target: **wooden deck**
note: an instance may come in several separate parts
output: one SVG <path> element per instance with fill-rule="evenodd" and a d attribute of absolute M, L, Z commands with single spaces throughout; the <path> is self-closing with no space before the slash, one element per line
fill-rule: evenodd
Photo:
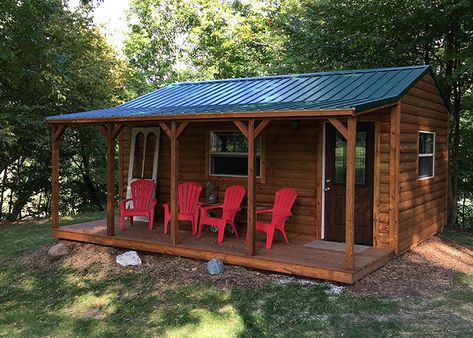
<path fill-rule="evenodd" d="M 387 263 L 394 256 L 391 250 L 371 247 L 360 253 L 355 253 L 355 271 L 350 271 L 345 268 L 345 253 L 340 251 L 303 247 L 311 240 L 300 238 L 290 238 L 290 245 L 284 245 L 281 237 L 277 234 L 272 250 L 266 250 L 264 246 L 264 236 L 259 236 L 256 245 L 256 256 L 248 256 L 243 238 L 237 239 L 232 235 L 227 235 L 221 245 L 217 245 L 217 235 L 208 231 L 204 232 L 201 238 L 197 239 L 187 230 L 181 230 L 179 234 L 179 244 L 174 246 L 170 244 L 170 238 L 162 233 L 162 225 L 150 232 L 145 223 L 136 222 L 134 227 L 127 226 L 124 231 L 120 231 L 116 223 L 115 236 L 107 236 L 106 229 L 106 219 L 61 227 L 53 230 L 53 236 L 58 238 L 157 253 L 207 260 L 215 257 L 221 259 L 226 263 L 230 264 L 271 271 L 339 282 L 349 284 L 353 283 Z"/>

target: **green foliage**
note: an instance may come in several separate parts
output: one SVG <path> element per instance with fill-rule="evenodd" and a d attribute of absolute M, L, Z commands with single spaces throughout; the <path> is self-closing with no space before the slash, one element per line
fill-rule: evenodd
<path fill-rule="evenodd" d="M 7 169 L 7 179 L 2 191 L 10 189 L 13 199 L 7 214 L 10 219 L 18 219 L 26 207 L 35 208 L 38 215 L 45 215 L 49 209 L 50 171 L 50 131 L 44 120 L 47 115 L 69 113 L 107 107 L 119 103 L 123 97 L 125 63 L 119 59 L 93 25 L 84 11 L 70 12 L 62 1 L 56 0 L 21 1 L 7 0 L 0 3 L 0 51 L 0 121 L 2 125 L 0 135 L 5 138 L 0 147 L 0 173 Z M 96 130 L 88 130 L 87 135 L 82 132 L 68 135 L 62 145 L 66 154 L 79 146 L 84 147 L 82 157 L 95 156 L 90 162 L 97 174 L 103 177 L 103 156 L 96 156 L 103 145 Z M 73 185 L 76 178 L 85 175 L 83 159 L 77 160 L 70 154 L 62 157 L 62 167 L 68 169 L 62 180 Z M 83 210 L 77 195 L 87 195 L 90 190 L 77 190 L 66 196 L 77 202 L 62 206 L 69 211 Z M 42 195 L 41 206 L 34 206 L 33 196 Z M 105 196 L 97 196 L 95 203 L 103 204 Z M 81 198 L 85 201 L 93 199 L 91 195 Z"/>
<path fill-rule="evenodd" d="M 141 94 L 166 83 L 188 80 L 238 77 L 267 74 L 273 71 L 271 67 L 276 55 L 278 39 L 272 35 L 272 18 L 276 10 L 274 6 L 263 1 L 232 1 L 206 0 L 177 1 L 163 0 L 133 0 L 131 4 L 129 19 L 130 32 L 125 45 L 125 53 L 133 69 L 128 80 L 129 90 L 137 94 Z"/>

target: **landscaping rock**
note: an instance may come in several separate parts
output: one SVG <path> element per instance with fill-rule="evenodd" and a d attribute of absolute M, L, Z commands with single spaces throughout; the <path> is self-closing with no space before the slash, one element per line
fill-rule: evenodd
<path fill-rule="evenodd" d="M 59 258 L 68 254 L 69 254 L 69 250 L 67 246 L 63 243 L 59 243 L 57 244 L 52 246 L 48 251 L 48 255 L 53 258 Z"/>
<path fill-rule="evenodd" d="M 223 273 L 224 271 L 224 264 L 221 260 L 214 258 L 207 263 L 207 270 L 210 275 L 218 275 Z"/>
<path fill-rule="evenodd" d="M 116 261 L 119 265 L 124 266 L 140 266 L 142 262 L 136 251 L 128 251 L 116 257 Z"/>

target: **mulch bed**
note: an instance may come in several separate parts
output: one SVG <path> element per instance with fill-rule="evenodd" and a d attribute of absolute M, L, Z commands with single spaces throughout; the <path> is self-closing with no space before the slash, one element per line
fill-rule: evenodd
<path fill-rule="evenodd" d="M 434 291 L 439 292 L 446 291 L 451 287 L 452 279 L 456 273 L 471 273 L 473 270 L 473 249 L 462 246 L 450 240 L 438 236 L 434 236 L 411 250 L 393 260 L 383 267 L 374 272 L 355 284 L 348 287 L 349 292 L 360 294 L 382 295 L 400 298 L 427 295 Z"/>
<path fill-rule="evenodd" d="M 155 279 L 157 283 L 167 284 L 176 281 L 183 283 L 208 282 L 220 287 L 229 288 L 237 287 L 252 288 L 259 287 L 271 283 L 285 283 L 289 281 L 299 282 L 304 285 L 319 284 L 305 279 L 299 279 L 277 274 L 253 270 L 237 266 L 226 265 L 224 274 L 217 276 L 210 276 L 206 270 L 206 262 L 191 259 L 155 254 L 139 253 L 142 260 L 142 266 L 137 268 L 124 268 L 115 263 L 115 257 L 126 250 L 96 245 L 65 241 L 60 241 L 67 245 L 70 250 L 69 256 L 54 260 L 47 255 L 48 247 L 42 248 L 30 254 L 19 257 L 16 262 L 21 264 L 39 268 L 45 268 L 54 266 L 94 272 L 104 277 L 109 274 L 123 273 L 123 268 L 129 273 L 146 274 Z M 402 298 L 428 294 L 434 291 L 448 290 L 453 277 L 457 272 L 468 273 L 473 271 L 473 250 L 459 245 L 449 240 L 438 237 L 433 237 L 379 269 L 354 285 L 345 287 L 346 292 L 357 294 L 380 295 Z"/>

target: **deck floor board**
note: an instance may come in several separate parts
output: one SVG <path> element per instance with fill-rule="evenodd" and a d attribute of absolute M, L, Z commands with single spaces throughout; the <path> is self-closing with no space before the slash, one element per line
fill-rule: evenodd
<path fill-rule="evenodd" d="M 311 248 L 303 246 L 312 240 L 301 236 L 290 238 L 290 245 L 285 245 L 280 235 L 276 235 L 272 250 L 265 249 L 264 234 L 257 235 L 256 256 L 248 256 L 244 242 L 244 231 L 238 240 L 234 235 L 226 234 L 223 244 L 218 244 L 216 234 L 206 230 L 198 240 L 190 231 L 184 229 L 179 232 L 179 245 L 171 246 L 169 235 L 164 235 L 162 226 L 155 227 L 152 231 L 149 231 L 146 223 L 136 222 L 132 228 L 128 223 L 125 230 L 121 231 L 116 223 L 115 236 L 106 236 L 106 220 L 98 220 L 89 222 L 65 226 L 53 231 L 54 237 L 85 242 L 181 256 L 200 259 L 208 259 L 212 257 L 218 257 L 228 263 L 242 265 L 247 267 L 298 275 L 315 278 L 326 279 L 344 283 L 352 283 L 385 264 L 393 257 L 392 250 L 371 247 L 362 252 L 355 255 L 355 267 L 353 271 L 345 269 L 345 256 L 343 251 Z"/>

